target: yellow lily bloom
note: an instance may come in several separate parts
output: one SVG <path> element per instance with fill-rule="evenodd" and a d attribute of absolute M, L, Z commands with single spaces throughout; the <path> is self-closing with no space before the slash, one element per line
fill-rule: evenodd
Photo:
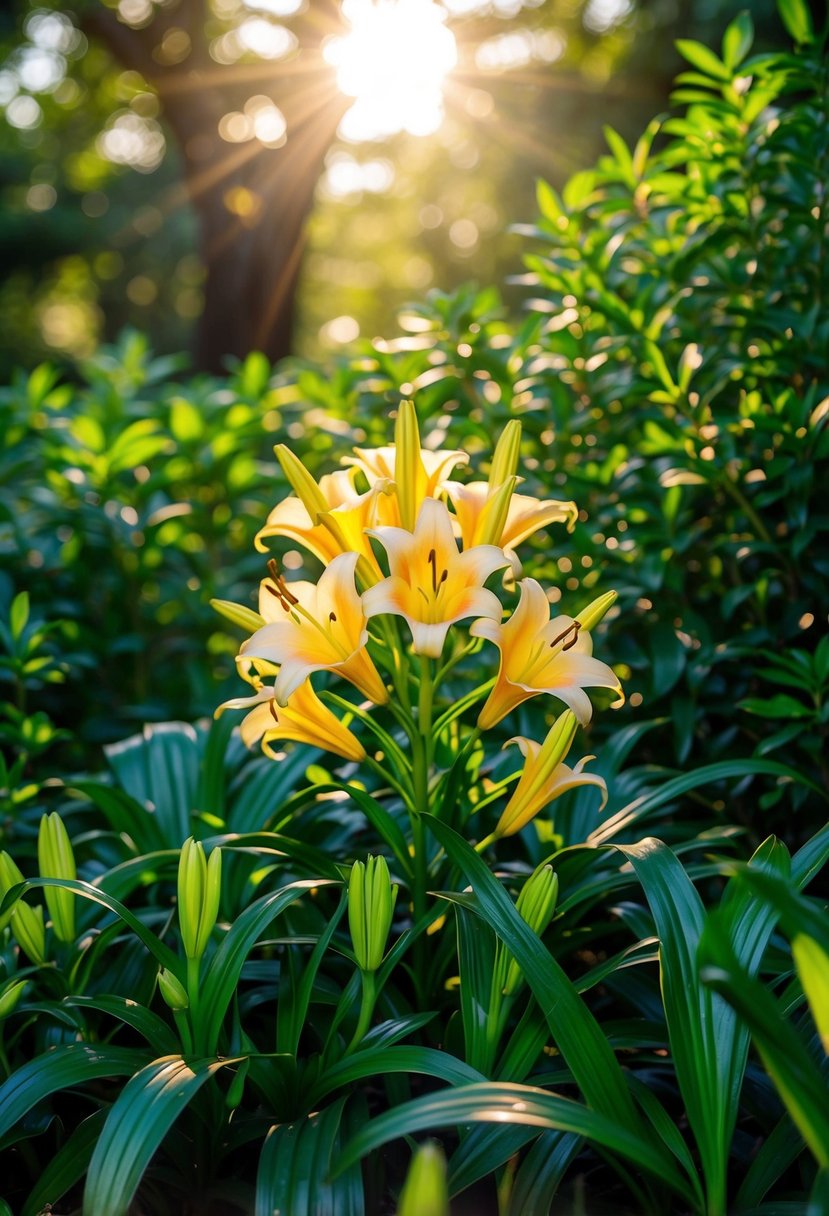
<path fill-rule="evenodd" d="M 391 493 L 391 482 L 378 478 L 366 493 L 359 494 L 354 487 L 355 470 L 339 470 L 320 478 L 319 489 L 329 508 L 318 522 L 314 523 L 307 508 L 298 497 L 287 497 L 271 511 L 263 528 L 255 536 L 255 547 L 265 553 L 269 548 L 264 542 L 271 536 L 285 537 L 302 546 L 326 565 L 336 556 L 347 551 L 353 551 L 364 557 L 377 570 L 376 560 L 365 535 L 365 529 L 381 521 L 377 502 Z"/>
<path fill-rule="evenodd" d="M 591 604 L 577 619 L 564 615 L 550 618 L 550 604 L 543 589 L 535 579 L 521 580 L 519 603 L 511 617 L 504 624 L 494 619 L 475 621 L 469 630 L 472 636 L 485 638 L 497 646 L 501 653 L 500 668 L 496 682 L 478 718 L 480 729 L 490 729 L 522 702 L 541 693 L 553 694 L 567 705 L 581 724 L 586 724 L 592 716 L 592 707 L 584 688 L 601 687 L 610 688 L 617 693 L 617 706 L 625 702 L 618 678 L 608 665 L 592 657 L 592 640 L 583 620 L 598 623 Z M 601 601 L 609 607 L 612 597 L 603 596 Z"/>
<path fill-rule="evenodd" d="M 355 585 L 355 572 L 359 554 L 351 552 L 334 557 L 316 584 L 299 580 L 288 585 L 279 575 L 272 583 L 264 582 L 264 593 L 279 607 L 270 609 L 267 622 L 241 646 L 239 659 L 263 660 L 280 666 L 274 687 L 275 700 L 284 708 L 291 696 L 315 670 L 335 670 L 377 705 L 388 701 L 387 690 L 366 649 L 368 639 L 367 620 L 362 601 Z"/>
<path fill-rule="evenodd" d="M 493 545 L 481 545 L 459 553 L 449 512 L 444 503 L 427 498 L 422 504 L 413 533 L 394 527 L 381 527 L 370 532 L 382 543 L 388 556 L 390 576 L 363 593 L 364 608 L 367 618 L 386 613 L 403 616 L 410 627 L 415 653 L 432 657 L 440 656 L 449 627 L 465 617 L 488 618 L 493 625 L 501 618 L 502 608 L 497 596 L 482 585 L 493 572 L 507 565 L 503 552 Z"/>
<path fill-rule="evenodd" d="M 454 509 L 460 534 L 465 548 L 482 543 L 496 544 L 503 549 L 515 574 L 520 574 L 521 567 L 514 549 L 538 530 L 553 523 L 565 523 L 571 532 L 578 517 L 578 508 L 573 501 L 539 500 L 531 496 L 512 493 L 507 504 L 505 518 L 498 519 L 501 487 L 492 487 L 486 482 L 460 483 L 449 480 L 444 487 Z"/>
<path fill-rule="evenodd" d="M 504 746 L 516 744 L 524 757 L 525 763 L 518 782 L 492 835 L 497 838 L 517 833 L 545 807 L 570 789 L 585 785 L 594 785 L 602 791 L 602 809 L 607 801 L 607 791 L 604 779 L 598 774 L 583 772 L 585 764 L 595 757 L 585 756 L 572 769 L 563 762 L 576 730 L 576 722 L 572 712 L 566 711 L 556 722 L 542 743 L 519 736 L 509 740 Z"/>
<path fill-rule="evenodd" d="M 291 694 L 285 706 L 277 708 L 272 687 L 263 685 L 253 696 L 228 700 L 215 711 L 217 716 L 227 709 L 251 709 L 239 726 L 241 737 L 248 749 L 261 740 L 261 746 L 266 755 L 276 758 L 270 744 L 278 740 L 289 740 L 318 747 L 352 761 L 362 761 L 366 754 L 362 745 L 356 737 L 319 699 L 311 687 L 310 680 L 306 680 Z"/>

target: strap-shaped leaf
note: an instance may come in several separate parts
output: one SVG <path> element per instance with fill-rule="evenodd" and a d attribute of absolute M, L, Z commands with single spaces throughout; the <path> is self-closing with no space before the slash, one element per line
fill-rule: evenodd
<path fill-rule="evenodd" d="M 96 1046 L 83 1043 L 71 1043 L 53 1048 L 16 1069 L 0 1088 L 0 1139 L 6 1136 L 22 1117 L 38 1103 L 53 1093 L 100 1078 L 132 1075 L 147 1062 L 148 1053 L 139 1049 L 104 1045 Z"/>
<path fill-rule="evenodd" d="M 635 1108 L 617 1060 L 595 1018 L 559 965 L 520 916 L 506 892 L 471 846 L 448 826 L 429 816 L 429 826 L 453 863 L 458 866 L 476 894 L 482 916 L 506 945 L 518 963 L 544 1013 L 551 1031 L 587 1102 L 596 1110 L 630 1129 L 638 1129 L 645 1136 L 644 1126 Z"/>
<path fill-rule="evenodd" d="M 627 1124 L 605 1116 L 573 1100 L 533 1087 L 513 1084 L 482 1082 L 419 1098 L 396 1107 L 372 1120 L 349 1142 L 334 1166 L 335 1175 L 387 1142 L 428 1129 L 471 1123 L 509 1123 L 567 1132 L 584 1137 L 657 1177 L 693 1206 L 693 1193 L 671 1159 L 647 1137 Z"/>
<path fill-rule="evenodd" d="M 236 1059 L 219 1060 L 205 1059 L 187 1063 L 177 1054 L 154 1060 L 131 1078 L 110 1110 L 89 1165 L 83 1201 L 83 1216 L 125 1216 L 145 1170 L 173 1123 L 205 1082 L 222 1066 L 239 1063 Z"/>

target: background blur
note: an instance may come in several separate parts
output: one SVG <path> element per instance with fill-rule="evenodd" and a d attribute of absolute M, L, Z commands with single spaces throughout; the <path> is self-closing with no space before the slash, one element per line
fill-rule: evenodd
<path fill-rule="evenodd" d="M 630 142 L 666 104 L 672 77 L 681 65 L 673 40 L 690 36 L 716 46 L 728 19 L 746 5 L 716 0 L 444 0 L 444 16 L 384 63 L 388 74 L 454 61 L 436 101 L 425 77 L 415 111 L 400 114 L 344 97 L 333 48 L 351 26 L 335 0 L 89 0 L 70 6 L 16 0 L 0 16 L 0 265 L 0 377 L 47 357 L 59 363 L 85 357 L 129 325 L 146 332 L 156 352 L 190 351 L 193 367 L 217 370 L 255 346 L 274 359 L 291 351 L 313 357 L 386 330 L 392 310 L 432 288 L 448 290 L 467 279 L 502 285 L 520 269 L 521 245 L 509 226 L 532 219 L 536 178 L 559 184 L 597 158 L 608 122 Z M 771 0 L 751 3 L 759 50 L 786 43 Z M 381 56 L 370 43 L 349 65 L 361 88 Z"/>

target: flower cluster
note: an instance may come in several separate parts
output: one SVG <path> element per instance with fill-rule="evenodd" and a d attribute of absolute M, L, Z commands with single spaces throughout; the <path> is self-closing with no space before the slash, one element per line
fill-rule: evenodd
<path fill-rule="evenodd" d="M 572 528 L 577 514 L 574 502 L 539 500 L 517 492 L 520 424 L 509 422 L 496 445 L 488 480 L 459 481 L 452 478 L 470 460 L 464 451 L 423 449 L 413 403 L 400 404 L 393 446 L 355 450 L 342 469 L 315 481 L 294 454 L 282 444 L 275 451 L 294 493 L 276 506 L 255 541 L 262 551 L 271 537 L 288 538 L 325 566 L 318 582 L 288 581 L 273 558 L 260 586 L 258 614 L 221 601 L 215 605 L 229 617 L 254 629 L 236 659 L 241 676 L 253 687 L 252 695 L 226 702 L 219 710 L 247 708 L 240 732 L 248 746 L 258 741 L 269 755 L 276 740 L 307 742 L 354 762 L 366 759 L 365 747 L 349 725 L 321 700 L 311 683 L 315 672 L 337 673 L 372 705 L 409 708 L 410 653 L 427 662 L 443 658 L 450 629 L 469 620 L 468 636 L 490 642 L 499 652 L 498 676 L 482 689 L 477 731 L 491 729 L 527 699 L 547 693 L 567 706 L 544 742 L 516 738 L 525 760 L 524 771 L 494 835 L 510 835 L 567 787 L 588 783 L 603 785 L 601 778 L 582 772 L 583 760 L 572 770 L 562 763 L 578 723 L 587 724 L 593 711 L 585 688 L 610 688 L 622 699 L 620 684 L 611 668 L 592 656 L 591 632 L 615 599 L 611 591 L 576 616 L 554 615 L 543 587 L 533 578 L 522 578 L 516 548 L 539 529 L 560 522 Z M 492 580 L 518 582 L 518 604 L 507 619 Z M 404 644 L 395 617 L 404 620 L 412 645 Z"/>

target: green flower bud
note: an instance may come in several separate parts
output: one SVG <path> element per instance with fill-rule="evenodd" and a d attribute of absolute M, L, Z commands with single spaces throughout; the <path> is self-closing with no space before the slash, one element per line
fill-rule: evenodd
<path fill-rule="evenodd" d="M 546 930 L 554 914 L 558 895 L 559 881 L 550 864 L 541 867 L 533 873 L 524 885 L 517 899 L 516 908 L 519 914 L 532 930 L 539 936 Z M 512 958 L 508 966 L 503 990 L 505 995 L 513 995 L 518 988 L 523 978 L 523 974 L 517 962 Z"/>
<path fill-rule="evenodd" d="M 357 860 L 352 867 L 349 880 L 348 897 L 348 917 L 353 946 L 360 970 L 374 973 L 381 965 L 392 920 L 398 889 L 396 885 L 392 886 L 387 863 L 382 856 L 368 856 L 366 863 Z"/>
<path fill-rule="evenodd" d="M 482 512 L 480 533 L 476 543 L 485 544 L 500 545 L 506 525 L 512 496 L 518 481 L 518 477 L 512 476 L 492 492 Z"/>
<path fill-rule="evenodd" d="M 38 838 L 38 858 L 41 876 L 47 878 L 76 880 L 77 874 L 72 847 L 65 827 L 59 815 L 55 813 L 42 815 Z M 44 894 L 56 937 L 62 942 L 72 942 L 75 936 L 75 896 L 70 892 L 56 888 L 46 887 Z"/>
<path fill-rule="evenodd" d="M 397 1216 L 449 1216 L 449 1199 L 444 1155 L 438 1145 L 433 1142 L 427 1142 L 418 1148 L 411 1162 L 398 1204 Z"/>
<path fill-rule="evenodd" d="M 169 1008 L 175 1012 L 186 1010 L 189 1006 L 189 999 L 186 989 L 174 974 L 169 970 L 162 968 L 158 974 L 158 986 L 162 997 Z"/>
<path fill-rule="evenodd" d="M 520 454 L 521 432 L 521 423 L 517 420 L 512 418 L 505 426 L 499 438 L 494 451 L 488 482 L 490 490 L 495 490 L 517 473 Z"/>
<path fill-rule="evenodd" d="M 419 473 L 422 467 L 420 438 L 416 411 L 413 401 L 404 400 L 399 403 L 395 431 L 395 483 L 402 527 L 413 532 L 416 523 Z"/>
<path fill-rule="evenodd" d="M 0 995 L 0 1020 L 4 1019 L 12 1013 L 16 1007 L 22 995 L 23 990 L 26 986 L 27 980 L 21 980 L 15 981 L 7 985 Z"/>
<path fill-rule="evenodd" d="M 32 962 L 39 965 L 46 961 L 45 948 L 45 930 L 41 906 L 33 907 L 19 900 L 0 920 L 0 932 L 8 923 L 16 940 Z M 4 852 L 0 854 L 0 900 L 13 887 L 25 881 L 23 874 L 8 853 Z"/>
<path fill-rule="evenodd" d="M 599 624 L 618 596 L 615 591 L 609 591 L 594 600 L 574 618 L 580 623 L 582 629 L 589 632 Z"/>
<path fill-rule="evenodd" d="M 309 515 L 313 524 L 317 524 L 320 513 L 329 511 L 329 504 L 317 483 L 298 458 L 285 444 L 275 445 L 274 450 L 284 474 L 296 496 L 302 503 Z"/>
<path fill-rule="evenodd" d="M 206 859 L 202 844 L 191 837 L 182 845 L 178 873 L 178 903 L 179 925 L 186 958 L 195 960 L 200 959 L 205 951 L 218 916 L 221 887 L 221 850 L 217 847 L 212 850 L 210 857 Z"/>

